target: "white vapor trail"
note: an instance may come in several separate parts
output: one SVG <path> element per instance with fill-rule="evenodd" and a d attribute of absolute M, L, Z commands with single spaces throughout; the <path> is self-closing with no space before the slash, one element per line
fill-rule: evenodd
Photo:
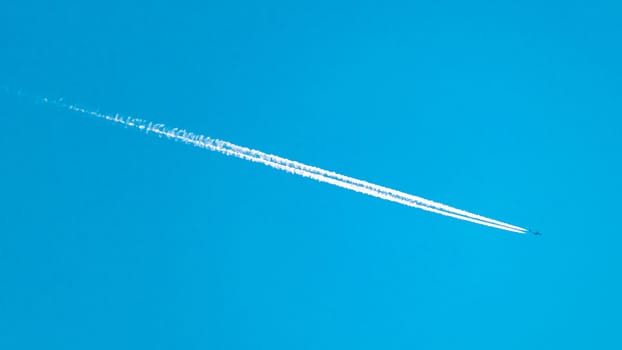
<path fill-rule="evenodd" d="M 230 156 L 236 157 L 253 162 L 260 163 L 270 167 L 354 191 L 401 204 L 458 219 L 521 234 L 528 233 L 527 229 L 482 216 L 416 196 L 354 178 L 259 151 L 240 146 L 224 141 L 197 134 L 181 129 L 168 127 L 160 123 L 155 123 L 142 119 L 116 114 L 114 116 L 88 110 L 72 104 L 66 104 L 60 101 L 43 98 L 40 101 L 65 108 L 70 110 L 138 129 L 147 133 L 152 133 Z"/>

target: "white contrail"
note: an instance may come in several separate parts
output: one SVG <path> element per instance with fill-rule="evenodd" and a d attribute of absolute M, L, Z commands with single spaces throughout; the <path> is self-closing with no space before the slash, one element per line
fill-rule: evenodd
<path fill-rule="evenodd" d="M 379 198 L 454 218 L 508 231 L 524 234 L 528 231 L 527 229 L 482 216 L 406 193 L 326 170 L 255 150 L 233 144 L 229 142 L 215 139 L 176 128 L 170 128 L 165 125 L 127 116 L 121 116 L 117 114 L 113 116 L 93 111 L 71 104 L 66 104 L 62 102 L 43 98 L 41 102 L 50 103 L 77 112 L 139 129 L 148 133 L 152 133 L 203 148 L 250 161 L 260 163 L 270 167 L 308 178 Z"/>

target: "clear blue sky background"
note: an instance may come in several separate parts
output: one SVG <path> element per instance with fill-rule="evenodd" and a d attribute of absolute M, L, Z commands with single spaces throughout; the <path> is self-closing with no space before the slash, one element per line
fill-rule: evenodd
<path fill-rule="evenodd" d="M 0 335 L 1 349 L 578 349 L 620 349 L 622 240 L 618 223 L 621 188 L 622 7 L 618 1 L 432 1 L 426 2 L 294 1 L 233 1 L 161 4 L 114 2 L 3 2 L 0 6 L 0 84 L 10 89 L 0 97 Z M 544 232 L 543 237 L 523 236 L 462 222 L 376 199 L 47 106 L 16 95 L 20 88 L 26 96 L 61 97 L 90 109 L 144 117 L 358 177 Z"/>

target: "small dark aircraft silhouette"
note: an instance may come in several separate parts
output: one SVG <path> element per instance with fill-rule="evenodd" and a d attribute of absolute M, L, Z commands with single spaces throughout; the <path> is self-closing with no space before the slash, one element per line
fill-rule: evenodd
<path fill-rule="evenodd" d="M 534 234 L 532 235 L 540 236 L 543 234 L 539 231 L 537 231 L 530 229 L 529 228 L 528 232 Z"/>

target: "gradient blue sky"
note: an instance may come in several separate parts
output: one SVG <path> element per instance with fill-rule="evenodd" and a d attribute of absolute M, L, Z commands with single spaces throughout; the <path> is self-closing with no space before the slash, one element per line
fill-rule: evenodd
<path fill-rule="evenodd" d="M 12 93 L 0 95 L 3 129 L 0 147 L 0 349 L 552 349 L 621 349 L 621 234 L 618 224 L 621 188 L 622 5 L 617 1 L 578 1 L 431 1 L 427 2 L 353 1 L 239 1 L 159 4 L 130 2 L 4 2 L 0 7 L 0 84 Z M 522 236 L 446 218 L 300 178 L 257 165 L 144 134 L 17 97 L 18 89 L 31 96 L 60 97 L 94 110 L 144 117 L 316 165 L 544 232 L 544 237 Z"/>

